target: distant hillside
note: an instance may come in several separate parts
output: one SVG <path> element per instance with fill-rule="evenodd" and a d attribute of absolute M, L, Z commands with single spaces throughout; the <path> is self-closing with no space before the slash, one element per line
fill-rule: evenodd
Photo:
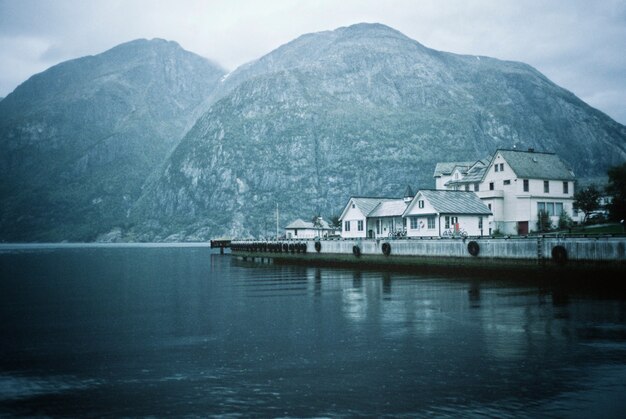
<path fill-rule="evenodd" d="M 350 195 L 399 196 L 407 185 L 431 188 L 434 165 L 439 161 L 479 159 L 501 147 L 532 148 L 556 152 L 569 163 L 579 177 L 599 176 L 610 166 L 626 160 L 626 128 L 558 86 L 529 65 L 486 57 L 466 56 L 432 50 L 381 24 L 360 24 L 331 31 L 305 35 L 230 73 L 215 91 L 211 108 L 198 120 L 166 162 L 158 177 L 151 181 L 131 214 L 134 234 L 143 239 L 161 239 L 178 232 L 177 238 L 205 238 L 211 235 L 262 236 L 273 230 L 273 215 L 278 203 L 285 222 L 319 212 L 326 216 L 340 211 Z"/>
<path fill-rule="evenodd" d="M 278 204 L 282 225 L 297 218 L 338 214 L 350 195 L 399 196 L 408 184 L 415 188 L 432 187 L 435 162 L 479 159 L 499 148 L 515 147 L 557 152 L 581 178 L 605 176 L 608 167 L 626 161 L 626 128 L 555 84 L 527 64 L 441 52 L 426 47 L 391 28 L 378 24 L 360 24 L 331 31 L 307 34 L 230 73 L 171 42 L 139 40 L 120 45 L 104 53 L 62 63 L 30 78 L 0 102 L 0 241 L 203 240 L 214 236 L 261 237 L 275 231 L 275 212 Z"/>
<path fill-rule="evenodd" d="M 205 102 L 225 72 L 220 67 L 201 57 L 184 50 L 176 43 L 157 39 L 133 41 L 116 47 L 104 53 L 62 63 L 30 78 L 0 102 L 0 174 L 3 180 L 0 187 L 0 241 L 31 241 L 94 240 L 98 234 L 124 225 L 128 210 L 141 193 L 141 186 L 153 171 L 160 166 L 198 116 L 206 109 Z"/>

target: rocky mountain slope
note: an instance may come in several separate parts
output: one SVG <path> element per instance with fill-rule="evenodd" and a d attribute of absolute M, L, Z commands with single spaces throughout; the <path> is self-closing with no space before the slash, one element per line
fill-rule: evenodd
<path fill-rule="evenodd" d="M 276 206 L 280 207 L 283 223 L 319 212 L 326 216 L 339 213 L 350 195 L 399 196 L 408 183 L 417 188 L 433 187 L 432 174 L 436 161 L 479 159 L 499 148 L 532 148 L 556 152 L 569 163 L 579 177 L 600 176 L 610 166 L 626 160 L 626 128 L 558 86 L 527 64 L 434 51 L 382 24 L 360 24 L 332 31 L 306 35 L 229 74 L 214 92 L 211 108 L 198 120 L 166 162 L 162 171 L 145 187 L 143 195 L 131 212 L 133 238 L 161 240 L 174 233 L 176 238 L 205 238 L 219 235 L 263 237 L 274 232 Z"/>
<path fill-rule="evenodd" d="M 153 171 L 159 167 L 198 117 L 206 108 L 206 101 L 225 72 L 218 65 L 184 50 L 176 43 L 156 39 L 131 41 L 101 54 L 64 62 L 30 78 L 0 102 L 0 175 L 3 180 L 0 187 L 0 241 L 26 241 L 95 240 L 98 234 L 124 225 L 130 208 L 140 195 L 142 185 Z"/>

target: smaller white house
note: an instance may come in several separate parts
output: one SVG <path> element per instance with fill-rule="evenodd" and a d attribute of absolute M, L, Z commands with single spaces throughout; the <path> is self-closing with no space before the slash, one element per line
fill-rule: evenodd
<path fill-rule="evenodd" d="M 440 190 L 420 190 L 406 208 L 403 215 L 406 221 L 408 237 L 440 237 L 461 235 L 476 236 L 486 235 L 488 231 L 487 221 L 491 213 L 489 209 L 474 192 L 468 191 Z"/>
<path fill-rule="evenodd" d="M 338 234 L 339 230 L 330 226 L 323 218 L 319 217 L 317 224 L 310 221 L 304 221 L 301 219 L 297 219 L 285 227 L 285 237 L 288 239 L 304 239 L 323 238 Z"/>
<path fill-rule="evenodd" d="M 391 198 L 355 197 L 351 197 L 339 218 L 341 225 L 341 238 L 359 238 L 374 237 L 375 226 L 372 220 L 367 220 L 371 212 L 382 202 L 386 202 L 396 200 Z"/>
<path fill-rule="evenodd" d="M 341 225 L 342 228 L 341 233 L 342 238 L 385 238 L 396 235 L 401 235 L 405 234 L 406 230 L 402 216 L 413 195 L 412 189 L 408 185 L 404 194 L 404 198 L 389 198 L 355 197 L 350 198 L 340 217 Z"/>

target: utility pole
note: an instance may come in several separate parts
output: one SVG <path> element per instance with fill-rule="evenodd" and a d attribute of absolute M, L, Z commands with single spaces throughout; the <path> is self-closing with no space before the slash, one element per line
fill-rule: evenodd
<path fill-rule="evenodd" d="M 276 238 L 277 242 L 279 238 L 279 216 L 278 203 L 276 203 Z"/>

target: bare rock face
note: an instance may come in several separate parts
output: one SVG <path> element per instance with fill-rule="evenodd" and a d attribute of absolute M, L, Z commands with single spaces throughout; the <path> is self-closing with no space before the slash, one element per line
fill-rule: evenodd
<path fill-rule="evenodd" d="M 432 172 L 437 161 L 481 159 L 498 148 L 531 148 L 558 153 L 581 178 L 605 174 L 608 167 L 626 160 L 626 128 L 558 86 L 530 66 L 486 57 L 464 56 L 432 50 L 390 28 L 377 24 L 361 24 L 328 32 L 305 35 L 230 73 L 214 91 L 211 105 L 168 158 L 162 170 L 145 186 L 144 193 L 130 212 L 136 234 L 165 237 L 174 233 L 203 238 L 213 235 L 265 237 L 275 233 L 275 212 L 278 203 L 283 225 L 292 220 L 320 213 L 326 216 L 339 213 L 350 195 L 375 196 L 400 196 L 407 184 L 422 188 L 433 187 Z"/>
<path fill-rule="evenodd" d="M 206 102 L 225 72 L 218 66 L 201 57 L 183 50 L 177 43 L 157 39 L 132 41 L 100 54 L 64 62 L 30 78 L 0 102 L 0 175 L 3 180 L 0 190 L 0 241 L 29 241 L 94 240 L 101 234 L 127 225 L 128 211 L 141 194 L 141 186 L 153 171 L 161 165 L 199 115 L 206 110 Z"/>
<path fill-rule="evenodd" d="M 433 187 L 432 174 L 437 161 L 481 159 L 498 148 L 527 148 L 558 153 L 581 178 L 605 175 L 607 168 L 626 160 L 626 128 L 556 85 L 529 65 L 483 57 L 458 55 L 432 50 L 381 24 L 360 24 L 331 31 L 305 35 L 228 74 L 218 66 L 163 40 L 140 40 L 121 45 L 99 55 L 65 62 L 31 78 L 0 102 L 0 241 L 61 241 L 65 240 L 168 241 L 205 240 L 215 236 L 260 237 L 275 235 L 277 206 L 280 214 L 280 227 L 296 218 L 338 214 L 350 195 L 400 196 L 408 183 L 415 189 Z"/>

